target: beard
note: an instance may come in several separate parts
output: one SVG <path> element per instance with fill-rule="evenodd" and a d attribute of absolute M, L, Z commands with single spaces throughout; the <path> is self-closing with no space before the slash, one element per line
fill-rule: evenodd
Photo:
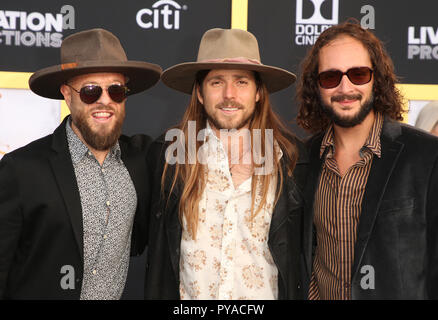
<path fill-rule="evenodd" d="M 255 113 L 256 108 L 254 108 L 254 111 L 250 114 L 241 119 L 237 124 L 233 124 L 229 121 L 219 119 L 214 117 L 215 116 L 206 112 L 207 119 L 217 130 L 225 129 L 229 130 L 234 129 L 238 130 L 244 127 L 249 124 L 253 117 Z M 226 107 L 233 107 L 241 109 L 245 109 L 243 105 L 233 100 L 225 99 L 224 101 L 216 105 L 215 109 Z"/>
<path fill-rule="evenodd" d="M 327 105 L 322 101 L 321 96 L 319 96 L 320 102 L 322 109 L 327 116 L 337 125 L 344 128 L 350 128 L 355 126 L 361 124 L 373 108 L 374 97 L 372 93 L 371 95 L 364 103 L 360 105 L 360 109 L 355 115 L 351 116 L 342 116 L 337 113 L 331 105 Z M 338 102 L 344 100 L 362 100 L 362 95 L 358 94 L 356 95 L 341 95 L 335 96 L 331 98 L 331 102 Z"/>
<path fill-rule="evenodd" d="M 87 122 L 88 118 L 85 112 L 82 112 L 74 116 L 72 115 L 72 121 L 78 129 L 86 143 L 93 148 L 97 150 L 102 151 L 108 150 L 116 144 L 121 134 L 123 122 L 125 117 L 124 107 L 118 116 L 116 121 L 113 127 L 110 132 L 105 132 L 108 130 L 97 131 L 92 128 Z M 90 113 L 100 110 L 103 111 L 110 110 L 116 115 L 116 111 L 109 107 L 104 108 L 100 107 L 93 110 Z"/>

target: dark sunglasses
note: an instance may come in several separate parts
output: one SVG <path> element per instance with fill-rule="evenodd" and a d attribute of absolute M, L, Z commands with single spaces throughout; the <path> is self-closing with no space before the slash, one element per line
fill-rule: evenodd
<path fill-rule="evenodd" d="M 73 89 L 73 90 L 79 94 L 81 101 L 87 104 L 91 104 L 95 102 L 99 99 L 102 94 L 103 90 L 101 86 L 92 84 L 84 86 L 79 90 L 77 90 L 68 84 L 66 82 L 66 85 Z M 116 102 L 119 103 L 125 100 L 129 92 L 129 88 L 127 86 L 118 84 L 113 84 L 106 89 L 111 99 Z"/>
<path fill-rule="evenodd" d="M 356 67 L 348 69 L 345 73 L 339 70 L 331 70 L 322 72 L 318 74 L 318 81 L 320 86 L 325 89 L 329 89 L 337 87 L 340 83 L 345 74 L 351 82 L 356 85 L 362 85 L 367 83 L 371 81 L 373 70 L 368 67 Z"/>

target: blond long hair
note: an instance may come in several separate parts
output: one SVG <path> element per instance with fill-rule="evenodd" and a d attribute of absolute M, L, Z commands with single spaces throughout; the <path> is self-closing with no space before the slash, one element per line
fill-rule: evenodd
<path fill-rule="evenodd" d="M 184 216 L 187 223 L 187 230 L 194 240 L 196 239 L 199 211 L 199 202 L 206 186 L 205 166 L 198 161 L 190 165 L 186 152 L 184 164 L 178 163 L 174 164 L 174 170 L 169 171 L 169 164 L 166 160 L 161 180 L 161 188 L 163 192 L 167 173 L 172 171 L 173 175 L 169 196 L 178 183 L 182 188 L 179 205 L 179 216 L 182 226 Z M 282 122 L 279 117 L 272 109 L 269 99 L 269 93 L 256 72 L 255 77 L 260 98 L 256 105 L 254 113 L 249 125 L 249 130 L 252 134 L 254 129 L 261 129 L 261 152 L 263 157 L 266 153 L 265 148 L 266 133 L 265 129 L 272 129 L 274 139 L 282 151 L 285 158 L 287 175 L 291 176 L 298 157 L 298 152 L 294 141 L 295 137 Z M 273 174 L 257 175 L 253 173 L 251 189 L 252 200 L 251 211 L 251 221 L 266 204 L 271 181 L 279 181 L 276 191 L 274 206 L 278 200 L 283 186 L 284 173 L 280 160 L 275 156 L 273 156 Z M 185 112 L 182 121 L 175 127 L 184 133 L 185 140 L 184 150 L 188 150 L 188 127 L 189 121 L 196 121 L 196 137 L 201 130 L 206 128 L 207 116 L 203 105 L 198 101 L 197 92 L 209 70 L 198 72 L 188 107 Z M 255 208 L 256 193 L 259 182 L 261 182 L 261 200 L 259 206 Z M 196 151 L 200 148 L 203 142 L 196 140 Z"/>

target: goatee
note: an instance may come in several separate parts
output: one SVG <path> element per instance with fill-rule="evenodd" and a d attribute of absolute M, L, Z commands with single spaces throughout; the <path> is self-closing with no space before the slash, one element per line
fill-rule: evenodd
<path fill-rule="evenodd" d="M 110 132 L 97 132 L 92 129 L 87 122 L 87 115 L 83 113 L 78 114 L 76 118 L 72 116 L 72 121 L 78 129 L 86 143 L 93 148 L 97 150 L 102 151 L 108 150 L 116 144 L 121 134 L 125 113 L 121 112 L 118 116 L 113 128 Z"/>
<path fill-rule="evenodd" d="M 337 125 L 344 128 L 350 128 L 355 126 L 361 124 L 373 108 L 374 98 L 372 94 L 360 107 L 359 111 L 353 116 L 344 117 L 335 112 L 333 107 L 324 103 L 319 96 L 322 109 L 329 118 Z M 331 98 L 331 102 L 338 102 L 344 100 L 362 100 L 362 95 L 358 94 L 356 95 L 341 95 L 335 96 Z"/>

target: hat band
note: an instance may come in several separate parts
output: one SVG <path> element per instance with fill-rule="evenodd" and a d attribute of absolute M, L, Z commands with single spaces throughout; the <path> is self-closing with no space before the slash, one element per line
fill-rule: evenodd
<path fill-rule="evenodd" d="M 257 60 L 244 57 L 237 57 L 233 58 L 229 58 L 215 59 L 210 59 L 199 61 L 197 62 L 204 63 L 224 63 L 228 62 L 233 63 L 239 63 L 254 64 L 261 65 L 261 62 Z"/>

